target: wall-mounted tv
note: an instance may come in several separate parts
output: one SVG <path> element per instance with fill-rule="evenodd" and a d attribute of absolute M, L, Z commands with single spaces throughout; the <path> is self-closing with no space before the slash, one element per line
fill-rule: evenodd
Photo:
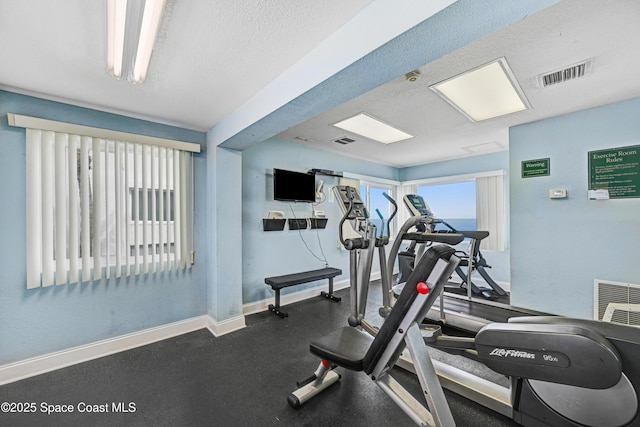
<path fill-rule="evenodd" d="M 315 202 L 315 175 L 311 174 L 279 169 L 274 169 L 274 199 L 280 201 Z"/>

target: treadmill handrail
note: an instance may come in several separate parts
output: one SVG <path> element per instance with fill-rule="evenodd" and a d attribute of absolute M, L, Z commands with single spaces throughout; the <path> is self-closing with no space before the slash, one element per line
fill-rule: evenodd
<path fill-rule="evenodd" d="M 429 224 L 432 220 L 432 217 L 428 216 L 413 216 L 407 219 L 399 231 L 388 255 L 387 262 L 387 279 L 389 284 L 392 284 L 393 274 L 393 269 L 403 238 L 411 228 L 421 223 Z M 442 236 L 450 236 L 455 239 L 455 236 L 459 236 L 461 242 L 463 239 L 462 235 L 451 233 L 431 233 L 431 235 L 439 234 Z"/>

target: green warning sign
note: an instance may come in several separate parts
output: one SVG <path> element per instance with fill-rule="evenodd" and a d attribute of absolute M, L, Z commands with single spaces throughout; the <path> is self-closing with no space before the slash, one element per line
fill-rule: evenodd
<path fill-rule="evenodd" d="M 522 178 L 536 177 L 543 176 L 550 176 L 550 158 L 544 158 L 542 159 L 538 159 L 532 160 L 522 161 L 521 166 L 521 174 Z"/>
<path fill-rule="evenodd" d="M 640 197 L 640 145 L 610 149 L 594 151 L 588 153 L 589 170 L 589 190 L 607 189 L 609 193 L 609 198 L 627 198 Z"/>

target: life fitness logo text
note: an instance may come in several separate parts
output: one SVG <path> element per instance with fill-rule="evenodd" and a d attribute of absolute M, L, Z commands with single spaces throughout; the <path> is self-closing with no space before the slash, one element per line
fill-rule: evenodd
<path fill-rule="evenodd" d="M 516 350 L 512 349 L 494 348 L 489 355 L 494 356 L 509 358 L 535 359 L 537 355 L 524 351 Z"/>

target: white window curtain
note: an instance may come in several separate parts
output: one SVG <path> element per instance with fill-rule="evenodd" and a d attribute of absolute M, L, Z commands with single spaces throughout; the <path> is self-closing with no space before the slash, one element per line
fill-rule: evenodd
<path fill-rule="evenodd" d="M 504 174 L 499 175 L 480 177 L 476 178 L 476 228 L 479 230 L 486 230 L 490 233 L 488 237 L 481 242 L 481 249 L 501 251 L 505 250 L 505 232 L 504 179 Z"/>
<path fill-rule="evenodd" d="M 192 190 L 191 153 L 180 149 L 141 143 L 77 135 L 64 132 L 26 128 L 27 215 L 27 288 L 32 288 L 139 274 L 159 273 L 191 267 L 192 233 Z"/>
<path fill-rule="evenodd" d="M 402 227 L 409 218 L 411 214 L 409 212 L 404 203 L 404 199 L 403 199 L 405 195 L 416 194 L 418 193 L 418 184 L 403 184 L 398 186 L 398 195 L 396 201 L 398 205 L 398 211 L 397 215 L 398 227 Z"/>

